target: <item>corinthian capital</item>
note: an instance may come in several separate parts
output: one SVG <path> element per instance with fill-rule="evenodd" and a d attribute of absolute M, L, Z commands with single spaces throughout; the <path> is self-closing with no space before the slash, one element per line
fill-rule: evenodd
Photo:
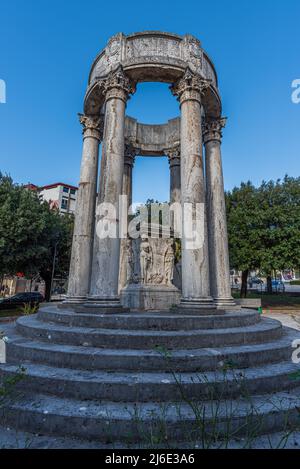
<path fill-rule="evenodd" d="M 222 137 L 222 130 L 225 126 L 226 124 L 227 118 L 223 117 L 215 119 L 210 119 L 206 121 L 203 122 L 203 137 L 205 145 L 208 141 L 214 140 L 221 141 Z"/>
<path fill-rule="evenodd" d="M 83 127 L 83 132 L 84 138 L 89 137 L 93 137 L 99 140 L 102 140 L 103 136 L 104 123 L 104 119 L 103 116 L 95 115 L 90 115 L 78 114 L 80 123 Z"/>
<path fill-rule="evenodd" d="M 183 77 L 170 87 L 172 94 L 177 97 L 181 104 L 187 100 L 196 100 L 201 102 L 201 97 L 204 92 L 210 85 L 211 81 L 203 78 L 199 75 L 194 73 L 188 68 L 187 68 Z"/>
<path fill-rule="evenodd" d="M 107 79 L 103 83 L 103 91 L 106 100 L 113 98 L 119 98 L 126 102 L 130 94 L 133 94 L 135 91 L 135 84 L 125 74 L 121 65 L 120 65 L 115 72 L 111 72 Z"/>
<path fill-rule="evenodd" d="M 130 142 L 125 142 L 124 153 L 124 163 L 130 166 L 133 166 L 135 159 L 135 157 L 139 154 L 139 150 Z"/>
<path fill-rule="evenodd" d="M 175 166 L 180 166 L 180 145 L 177 145 L 171 148 L 164 149 L 164 153 L 168 158 L 170 166 L 170 167 Z"/>

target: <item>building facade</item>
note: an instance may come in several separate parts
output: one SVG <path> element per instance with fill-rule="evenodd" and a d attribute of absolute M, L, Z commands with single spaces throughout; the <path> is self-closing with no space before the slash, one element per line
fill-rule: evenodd
<path fill-rule="evenodd" d="M 61 214 L 74 214 L 75 212 L 78 187 L 67 184 L 61 182 L 57 182 L 49 185 L 41 186 L 37 186 L 31 183 L 24 186 L 30 190 L 37 191 L 42 202 L 43 201 L 47 201 L 52 208 L 57 208 Z"/>
<path fill-rule="evenodd" d="M 76 206 L 76 200 L 78 188 L 61 182 L 48 185 L 38 188 L 40 198 L 45 201 L 47 201 L 54 209 L 54 207 L 58 209 L 60 213 L 67 214 L 74 213 Z"/>

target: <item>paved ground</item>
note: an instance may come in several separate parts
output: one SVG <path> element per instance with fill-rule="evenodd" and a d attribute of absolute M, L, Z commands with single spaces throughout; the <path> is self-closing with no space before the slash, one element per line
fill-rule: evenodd
<path fill-rule="evenodd" d="M 265 317 L 269 317 L 281 321 L 284 326 L 290 327 L 295 329 L 300 330 L 300 310 L 275 310 L 277 311 L 267 310 L 269 311 L 264 311 L 263 316 Z"/>

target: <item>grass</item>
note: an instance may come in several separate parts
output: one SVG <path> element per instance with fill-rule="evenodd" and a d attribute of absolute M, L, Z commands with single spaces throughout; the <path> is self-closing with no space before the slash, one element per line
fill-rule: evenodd
<path fill-rule="evenodd" d="M 15 308 L 3 310 L 0 310 L 0 318 L 8 318 L 21 316 L 25 316 L 38 313 L 39 305 L 37 304 L 32 305 L 28 304 L 23 304 L 25 305 L 21 306 Z"/>
<path fill-rule="evenodd" d="M 294 296 L 286 294 L 274 294 L 272 295 L 263 293 L 263 294 L 256 293 L 252 292 L 247 293 L 247 298 L 252 299 L 262 299 L 262 307 L 265 309 L 271 308 L 274 309 L 288 309 L 292 310 L 296 309 L 300 310 L 300 296 Z M 233 298 L 240 298 L 239 292 L 233 292 Z"/>
<path fill-rule="evenodd" d="M 14 309 L 0 310 L 0 318 L 13 317 L 20 316 L 24 314 L 21 308 L 16 308 Z"/>
<path fill-rule="evenodd" d="M 208 379 L 205 373 L 200 373 L 194 382 L 198 381 L 205 385 L 205 392 L 197 399 L 189 397 L 181 380 L 181 375 L 173 371 L 170 364 L 171 352 L 155 349 L 166 359 L 166 369 L 171 373 L 179 391 L 180 397 L 174 402 L 162 403 L 161 407 L 151 413 L 151 417 L 145 422 L 141 414 L 138 403 L 130 414 L 133 425 L 133 431 L 128 433 L 127 440 L 128 449 L 133 445 L 143 448 L 165 448 L 172 449 L 180 447 L 190 448 L 215 449 L 229 449 L 233 444 L 242 449 L 249 449 L 259 443 L 260 434 L 263 434 L 270 414 L 277 412 L 281 421 L 281 436 L 275 444 L 272 440 L 272 435 L 268 436 L 268 447 L 274 449 L 281 449 L 285 448 L 292 434 L 299 427 L 290 418 L 289 411 L 281 400 L 277 401 L 271 397 L 265 401 L 270 407 L 270 413 L 262 414 L 259 404 L 255 404 L 252 396 L 248 389 L 247 380 L 244 373 L 232 364 L 225 363 L 216 373 L 223 372 L 223 379 L 218 387 L 215 382 Z M 169 407 L 175 408 L 177 424 L 167 417 Z M 241 419 L 239 403 L 242 399 L 248 410 Z M 189 409 L 190 418 L 185 421 L 182 404 Z M 299 380 L 300 376 L 291 374 L 291 379 Z M 240 391 L 237 399 L 235 387 Z M 108 436 L 108 441 L 112 444 L 113 438 Z M 182 431 L 177 432 L 180 426 Z"/>

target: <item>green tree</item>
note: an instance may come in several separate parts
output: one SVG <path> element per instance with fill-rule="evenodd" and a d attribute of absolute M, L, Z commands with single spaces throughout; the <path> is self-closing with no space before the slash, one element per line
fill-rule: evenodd
<path fill-rule="evenodd" d="M 257 229 L 260 217 L 257 190 L 250 182 L 242 183 L 239 188 L 235 187 L 232 191 L 225 193 L 227 214 L 230 263 L 231 267 L 242 271 L 241 297 L 246 297 L 247 293 L 247 281 L 249 270 L 257 268 L 260 263 L 260 241 Z"/>
<path fill-rule="evenodd" d="M 250 183 L 242 183 L 239 188 L 234 188 L 232 192 L 226 193 L 226 200 L 228 224 L 230 262 L 231 267 L 242 270 L 242 281 L 241 296 L 247 296 L 247 278 L 250 269 L 258 269 L 267 276 L 267 292 L 272 293 L 272 277 L 276 271 L 286 268 L 297 268 L 300 264 L 300 178 L 293 178 L 287 176 L 282 180 L 264 182 L 257 189 Z"/>
<path fill-rule="evenodd" d="M 56 210 L 52 210 L 47 202 L 41 202 L 37 192 L 28 190 L 24 187 L 13 183 L 11 177 L 0 174 L 0 275 L 9 274 L 13 275 L 22 271 L 29 279 L 40 273 L 46 284 L 46 300 L 50 298 L 51 273 L 49 278 L 48 272 L 52 272 L 54 249 L 57 242 L 58 254 L 57 268 L 63 271 L 68 271 L 67 265 L 69 262 L 73 220 L 67 217 L 60 216 Z"/>
<path fill-rule="evenodd" d="M 72 238 L 74 223 L 74 219 L 73 215 L 60 215 L 57 210 L 49 210 L 49 217 L 47 225 L 47 231 L 48 237 L 44 241 L 47 246 L 47 251 L 39 266 L 39 272 L 45 283 L 45 299 L 49 302 L 51 295 L 51 288 L 52 276 L 53 274 L 58 277 L 67 278 L 69 269 L 72 243 Z"/>
<path fill-rule="evenodd" d="M 263 182 L 258 189 L 258 197 L 260 208 L 261 217 L 259 229 L 259 235 L 261 243 L 260 254 L 260 268 L 267 278 L 267 288 L 268 292 L 272 293 L 272 276 L 275 276 L 276 271 L 288 268 L 292 269 L 300 265 L 300 260 L 300 178 L 294 178 L 287 176 L 282 180 Z"/>

